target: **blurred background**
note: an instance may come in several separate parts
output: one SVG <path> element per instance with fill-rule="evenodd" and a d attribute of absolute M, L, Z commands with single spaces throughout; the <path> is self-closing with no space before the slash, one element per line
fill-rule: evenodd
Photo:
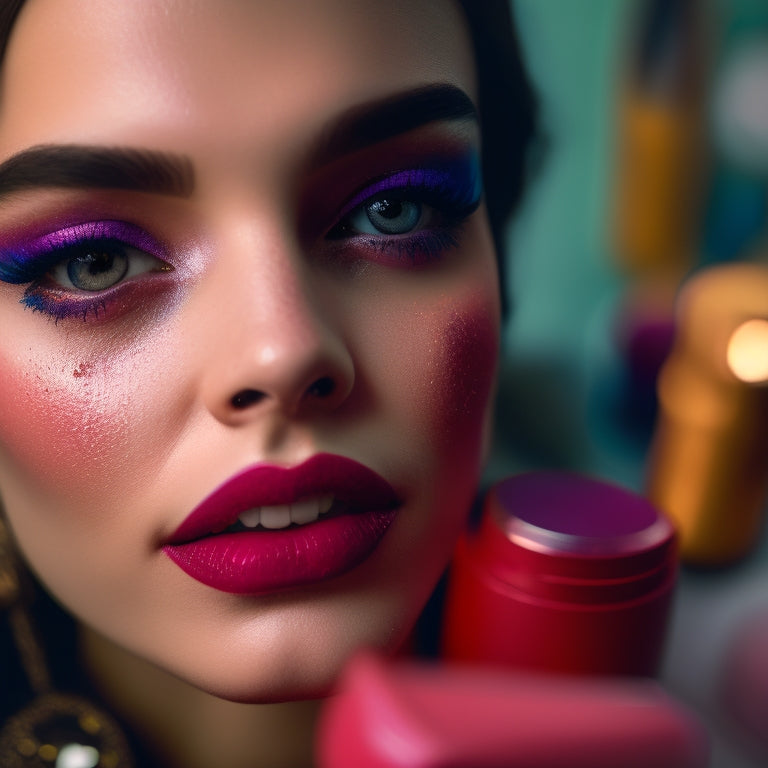
<path fill-rule="evenodd" d="M 666 688 L 700 713 L 712 730 L 715 768 L 746 768 L 768 765 L 768 672 L 745 663 L 749 643 L 768 646 L 768 548 L 763 522 L 768 506 L 768 250 L 768 2 L 758 0 L 512 0 L 524 50 L 540 98 L 545 157 L 509 236 L 508 292 L 512 307 L 506 330 L 495 441 L 486 482 L 523 470 L 543 467 L 571 470 L 610 480 L 648 495 L 673 516 L 683 532 L 683 564 L 663 676 Z M 665 390 L 659 403 L 662 370 Z"/>

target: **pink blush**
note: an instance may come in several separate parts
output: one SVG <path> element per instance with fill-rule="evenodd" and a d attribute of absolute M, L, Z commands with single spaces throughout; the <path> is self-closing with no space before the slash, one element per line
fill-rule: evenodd
<path fill-rule="evenodd" d="M 480 435 L 495 379 L 499 337 L 498 317 L 494 311 L 495 304 L 483 295 L 472 299 L 462 306 L 452 302 L 447 312 L 437 308 L 431 317 L 425 318 L 432 327 L 428 336 L 431 340 L 429 364 L 423 370 L 429 380 L 420 383 L 419 389 L 430 396 L 423 406 L 430 415 L 435 429 L 451 442 L 463 443 Z"/>
<path fill-rule="evenodd" d="M 476 414 L 478 408 L 484 407 L 491 383 L 495 377 L 499 338 L 497 323 L 486 306 L 470 306 L 464 313 L 454 315 L 447 328 L 444 361 L 445 368 L 451 372 L 452 387 L 445 393 L 447 410 L 454 409 L 457 419 Z"/>
<path fill-rule="evenodd" d="M 73 377 L 78 378 L 89 376 L 93 374 L 94 370 L 94 365 L 88 362 L 84 362 L 77 365 L 73 372 Z"/>
<path fill-rule="evenodd" d="M 93 473 L 95 483 L 100 470 L 106 466 L 119 434 L 117 419 L 109 416 L 111 410 L 106 406 L 103 388 L 94 380 L 92 365 L 84 362 L 62 365 L 60 371 L 51 372 L 51 367 L 25 361 L 14 365 L 3 359 L 0 363 L 0 389 L 4 394 L 4 403 L 0 410 L 0 447 L 10 462 L 12 472 L 19 472 L 35 479 L 35 485 L 65 492 L 74 482 L 81 487 L 85 476 Z"/>

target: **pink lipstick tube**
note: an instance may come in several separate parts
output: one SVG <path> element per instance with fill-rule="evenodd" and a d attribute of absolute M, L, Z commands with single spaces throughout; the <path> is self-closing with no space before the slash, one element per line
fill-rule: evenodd
<path fill-rule="evenodd" d="M 584 768 L 704 768 L 708 763 L 708 738 L 698 721 L 651 680 L 588 680 L 525 675 L 487 670 L 406 663 L 386 664 L 374 656 L 364 655 L 354 658 L 341 679 L 339 693 L 324 705 L 318 729 L 316 755 L 319 768 Z"/>
<path fill-rule="evenodd" d="M 670 521 L 641 496 L 609 484 L 567 473 L 537 472 L 512 477 L 494 486 L 487 495 L 480 530 L 462 537 L 457 548 L 446 597 L 443 645 L 446 659 L 503 665 L 519 669 L 591 675 L 654 675 L 660 665 L 677 568 L 675 533 Z"/>

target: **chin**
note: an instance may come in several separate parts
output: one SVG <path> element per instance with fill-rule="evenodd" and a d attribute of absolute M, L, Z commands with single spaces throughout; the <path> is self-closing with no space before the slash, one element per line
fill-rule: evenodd
<path fill-rule="evenodd" d="M 341 661 L 337 666 L 333 667 L 323 676 L 322 670 L 312 670 L 312 681 L 304 674 L 301 680 L 294 679 L 294 675 L 286 675 L 284 670 L 277 676 L 268 675 L 266 680 L 259 676 L 254 679 L 220 679 L 182 678 L 183 682 L 188 683 L 204 693 L 229 702 L 254 705 L 275 704 L 322 699 L 333 693 L 335 680 L 345 664 Z"/>
<path fill-rule="evenodd" d="M 207 670 L 198 666 L 193 670 L 176 669 L 170 671 L 183 681 L 208 694 L 232 702 L 252 704 L 271 704 L 324 698 L 333 693 L 337 679 L 350 658 L 359 650 L 374 648 L 386 654 L 392 654 L 397 651 L 386 644 L 374 644 L 367 642 L 360 642 L 326 653 L 322 659 L 318 659 L 316 654 L 311 652 L 303 656 L 299 653 L 286 654 L 287 658 L 256 658 L 248 662 L 249 669 L 242 664 L 220 665 Z"/>
<path fill-rule="evenodd" d="M 239 600 L 243 611 L 237 619 L 221 620 L 219 629 L 201 626 L 195 639 L 186 631 L 169 644 L 164 642 L 151 648 L 149 644 L 132 648 L 131 653 L 186 684 L 218 698 L 240 703 L 260 704 L 317 699 L 331 694 L 338 677 L 350 658 L 362 649 L 374 650 L 387 655 L 395 654 L 405 645 L 431 588 L 423 579 L 418 600 L 400 585 L 396 590 L 379 584 L 360 591 L 314 588 L 306 593 L 285 594 Z M 352 583 L 360 574 L 348 574 Z M 249 615 L 245 607 L 249 602 L 253 612 Z"/>

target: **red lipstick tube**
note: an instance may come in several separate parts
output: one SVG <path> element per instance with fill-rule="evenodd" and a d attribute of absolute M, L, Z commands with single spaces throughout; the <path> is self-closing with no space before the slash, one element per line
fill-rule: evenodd
<path fill-rule="evenodd" d="M 642 497 L 612 485 L 566 473 L 538 472 L 513 477 L 494 486 L 488 493 L 479 530 L 460 539 L 452 569 L 446 599 L 443 653 L 448 659 L 506 665 L 513 668 L 575 674 L 654 675 L 660 664 L 677 567 L 675 536 L 671 523 Z"/>

